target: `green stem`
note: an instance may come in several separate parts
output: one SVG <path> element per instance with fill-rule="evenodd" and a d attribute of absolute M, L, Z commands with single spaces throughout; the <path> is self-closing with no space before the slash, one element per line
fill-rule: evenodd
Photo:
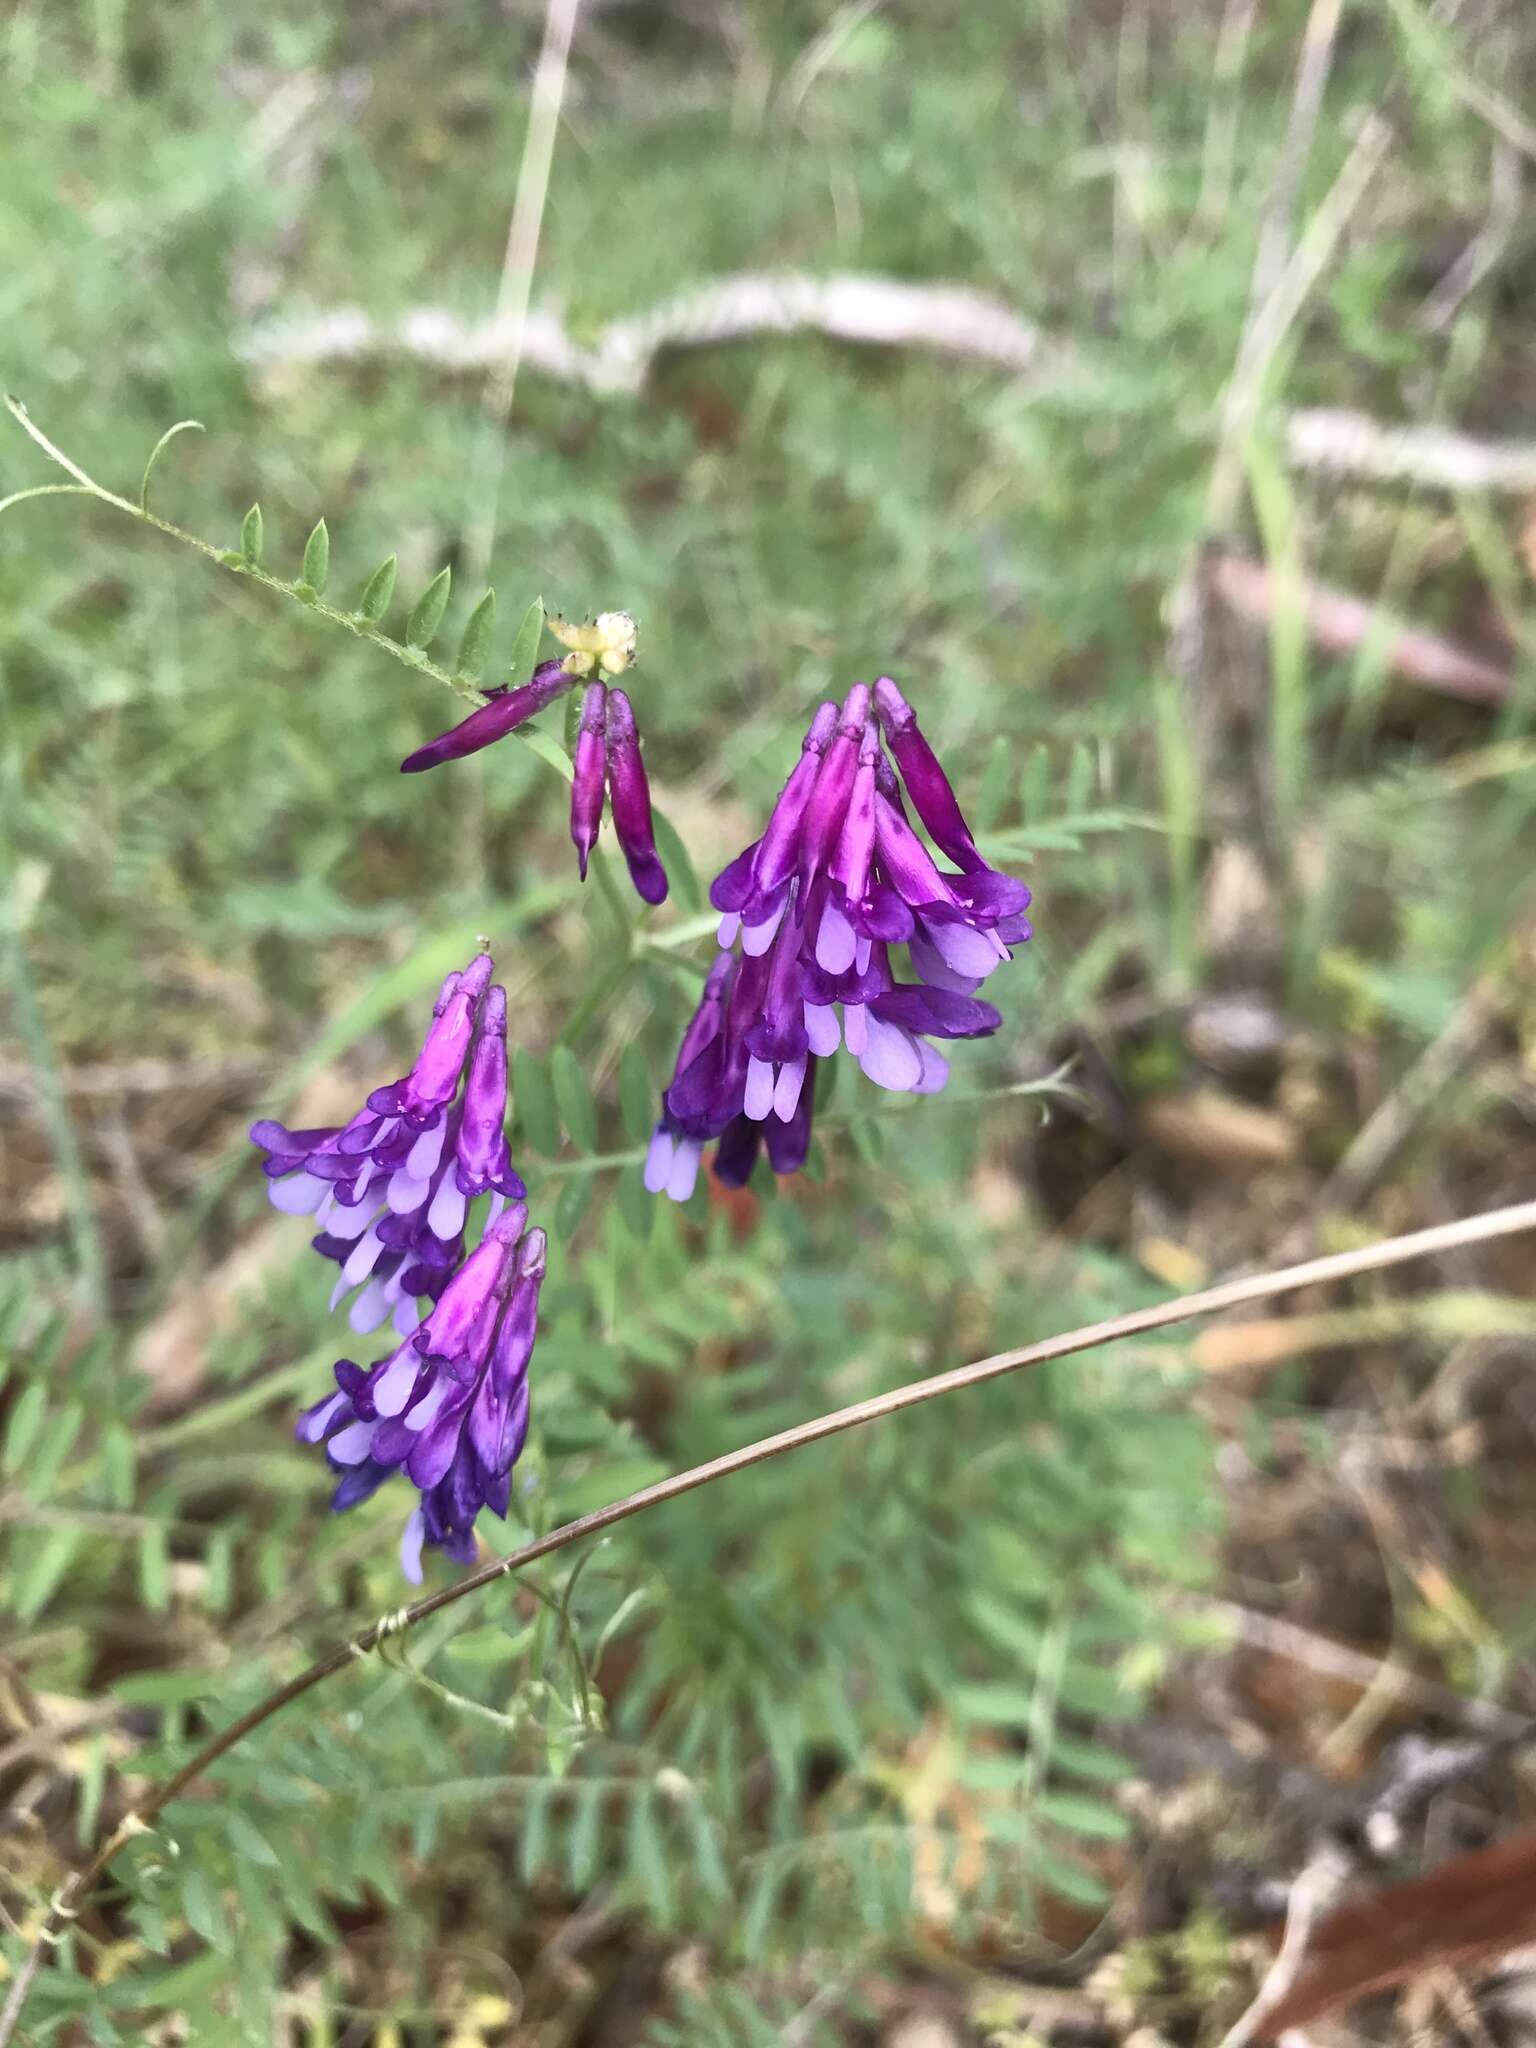
<path fill-rule="evenodd" d="M 36 495 L 69 493 L 73 489 L 93 497 L 146 526 L 193 549 L 221 567 L 301 606 L 306 612 L 375 647 L 403 665 L 439 683 L 470 704 L 479 706 L 484 696 L 470 677 L 454 674 L 433 661 L 423 650 L 396 642 L 371 621 L 328 604 L 312 592 L 276 576 L 252 562 L 178 526 L 94 480 L 47 437 L 31 418 L 21 400 L 7 393 L 4 406 L 32 441 L 75 481 L 73 486 L 49 486 L 13 494 L 0 503 L 0 511 Z M 543 732 L 522 728 L 515 735 L 567 782 L 572 778 L 571 764 L 558 744 Z"/>

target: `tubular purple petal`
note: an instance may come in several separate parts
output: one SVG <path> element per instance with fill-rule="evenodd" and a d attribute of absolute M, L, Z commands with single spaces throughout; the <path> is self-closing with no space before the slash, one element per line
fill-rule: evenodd
<path fill-rule="evenodd" d="M 590 854 L 599 834 L 604 800 L 605 752 L 604 736 L 608 690 L 599 680 L 589 685 L 583 696 L 574 760 L 570 813 L 570 835 L 577 851 L 581 880 L 586 879 Z"/>
<path fill-rule="evenodd" d="M 799 871 L 803 887 L 808 890 L 823 870 L 843 825 L 857 770 L 870 699 L 869 686 L 857 682 L 849 691 L 841 709 L 836 733 L 827 747 L 805 808 L 800 838 Z"/>
<path fill-rule="evenodd" d="M 965 872 L 985 867 L 948 778 L 918 724 L 915 713 L 890 677 L 881 677 L 874 686 L 874 698 L 880 721 L 918 814 L 936 844 Z"/>
<path fill-rule="evenodd" d="M 633 886 L 645 902 L 655 905 L 665 900 L 668 892 L 667 874 L 656 852 L 650 796 L 632 707 L 625 691 L 615 688 L 609 690 L 606 727 L 609 789 L 615 831 L 626 859 Z"/>
<path fill-rule="evenodd" d="M 711 1166 L 711 1172 L 722 1186 L 737 1188 L 745 1186 L 750 1178 L 760 1152 L 764 1125 L 743 1115 L 734 1119 L 721 1134 Z"/>
<path fill-rule="evenodd" d="M 753 888 L 760 897 L 769 898 L 784 886 L 795 867 L 802 824 L 828 746 L 837 730 L 839 715 L 837 706 L 829 701 L 820 705 L 802 742 L 802 754 L 776 800 L 766 832 L 757 844 L 752 869 Z"/>
<path fill-rule="evenodd" d="M 898 984 L 874 1000 L 871 1007 L 876 1016 L 916 1033 L 947 1038 L 976 1038 L 991 1035 L 1001 1027 L 1001 1013 L 991 1004 L 960 993 L 919 984 Z"/>
<path fill-rule="evenodd" d="M 537 713 L 574 684 L 575 678 L 564 670 L 561 660 L 542 663 L 527 682 L 493 697 L 457 725 L 408 756 L 401 766 L 401 773 L 417 773 L 476 752 L 502 738 Z"/>

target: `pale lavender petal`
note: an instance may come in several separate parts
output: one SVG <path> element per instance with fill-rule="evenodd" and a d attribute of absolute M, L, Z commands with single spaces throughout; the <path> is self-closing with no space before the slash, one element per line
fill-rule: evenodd
<path fill-rule="evenodd" d="M 374 1406 L 380 1416 L 392 1417 L 401 1413 L 409 1400 L 421 1369 L 420 1355 L 407 1343 L 390 1361 L 373 1385 L 372 1396 Z"/>
<path fill-rule="evenodd" d="M 423 1511 L 419 1505 L 411 1513 L 405 1523 L 400 1540 L 399 1559 L 402 1572 L 408 1582 L 418 1585 L 423 1581 L 422 1559 L 425 1531 Z"/>
<path fill-rule="evenodd" d="M 666 1184 L 665 1192 L 673 1202 L 684 1203 L 692 1196 L 697 1181 L 703 1146 L 695 1140 L 681 1139 L 677 1143 L 673 1165 Z"/>
<path fill-rule="evenodd" d="M 964 924 L 934 920 L 923 923 L 924 932 L 947 966 L 957 975 L 985 977 L 996 968 L 1002 955 L 990 934 L 977 931 Z"/>
<path fill-rule="evenodd" d="M 452 1177 L 445 1177 L 433 1198 L 427 1217 L 428 1226 L 437 1237 L 445 1241 L 455 1239 L 462 1229 L 467 1208 L 467 1197 L 459 1190 Z"/>
<path fill-rule="evenodd" d="M 439 1375 L 425 1393 L 403 1417 L 405 1427 L 414 1432 L 419 1432 L 432 1425 L 449 1394 L 452 1383 L 447 1377 Z"/>
<path fill-rule="evenodd" d="M 414 1179 L 421 1180 L 430 1179 L 440 1162 L 448 1128 L 447 1119 L 442 1119 L 418 1136 L 406 1160 L 403 1171 Z"/>
<path fill-rule="evenodd" d="M 380 1212 L 370 1200 L 363 1200 L 354 1205 L 337 1202 L 326 1223 L 327 1234 L 344 1240 L 360 1238 L 372 1222 L 378 1220 Z"/>
<path fill-rule="evenodd" d="M 743 925 L 741 939 L 743 952 L 749 957 L 759 957 L 768 951 L 777 933 L 786 909 L 788 900 L 787 893 L 777 903 L 768 917 L 760 923 Z"/>
<path fill-rule="evenodd" d="M 835 1007 L 830 1004 L 821 1005 L 808 1002 L 804 1003 L 804 1019 L 810 1052 L 819 1057 L 829 1057 L 837 1053 L 841 1040 L 841 1034 Z"/>
<path fill-rule="evenodd" d="M 923 1064 L 917 1040 L 901 1026 L 888 1023 L 877 1016 L 869 1015 L 867 1020 L 868 1040 L 860 1059 L 861 1068 L 876 1085 L 893 1092 L 910 1092 L 916 1089 L 922 1077 Z"/>
<path fill-rule="evenodd" d="M 268 1181 L 268 1196 L 273 1206 L 283 1213 L 291 1215 L 314 1214 L 330 1192 L 330 1184 L 306 1172 L 300 1172 Z"/>
<path fill-rule="evenodd" d="M 368 1334 L 380 1327 L 389 1317 L 391 1310 L 391 1299 L 384 1285 L 375 1274 L 353 1300 L 348 1313 L 349 1326 L 358 1334 Z"/>
<path fill-rule="evenodd" d="M 773 1113 L 781 1122 L 789 1123 L 795 1115 L 807 1072 L 807 1060 L 803 1058 L 784 1063 L 780 1070 L 773 1096 Z"/>
<path fill-rule="evenodd" d="M 371 1274 L 384 1248 L 375 1230 L 370 1227 L 358 1241 L 342 1268 L 343 1278 L 349 1286 L 357 1286 Z"/>
<path fill-rule="evenodd" d="M 392 1327 L 396 1334 L 404 1338 L 409 1338 L 419 1328 L 423 1314 L 414 1298 L 403 1298 L 396 1305 L 392 1319 Z"/>
<path fill-rule="evenodd" d="M 409 1215 L 421 1206 L 429 1192 L 429 1180 L 414 1177 L 407 1169 L 400 1169 L 391 1176 L 386 1191 L 386 1205 L 394 1214 Z"/>
<path fill-rule="evenodd" d="M 923 928 L 919 927 L 909 942 L 909 954 L 913 968 L 924 982 L 934 987 L 963 995 L 973 994 L 983 983 L 987 974 L 971 975 L 958 973 L 950 967 L 941 954 L 922 934 Z"/>
<path fill-rule="evenodd" d="M 677 1140 L 663 1127 L 658 1127 L 651 1137 L 644 1168 L 643 1180 L 646 1191 L 658 1195 L 666 1188 L 672 1170 Z"/>
<path fill-rule="evenodd" d="M 733 946 L 742 926 L 742 918 L 739 912 L 732 911 L 722 914 L 717 930 L 717 943 L 723 949 L 728 949 Z"/>
<path fill-rule="evenodd" d="M 303 1414 L 297 1424 L 295 1433 L 299 1441 L 310 1443 L 321 1442 L 328 1428 L 339 1414 L 350 1407 L 349 1397 L 338 1391 Z"/>
<path fill-rule="evenodd" d="M 378 1425 L 374 1422 L 356 1421 L 328 1441 L 327 1452 L 338 1464 L 360 1464 L 368 1457 Z"/>
<path fill-rule="evenodd" d="M 868 1041 L 868 1012 L 866 1006 L 859 1004 L 844 1004 L 843 1009 L 843 1033 L 845 1042 L 850 1053 L 857 1057 L 862 1056 Z"/>
<path fill-rule="evenodd" d="M 843 975 L 854 964 L 858 947 L 858 939 L 850 922 L 834 902 L 829 901 L 825 906 L 818 931 L 815 950 L 816 963 L 829 975 Z"/>
<path fill-rule="evenodd" d="M 943 1090 L 949 1077 L 950 1061 L 927 1041 L 918 1039 L 918 1048 L 922 1064 L 921 1075 L 912 1092 L 923 1094 L 935 1094 Z"/>
<path fill-rule="evenodd" d="M 745 1115 L 753 1121 L 761 1122 L 768 1116 L 773 1106 L 775 1079 L 774 1067 L 771 1063 L 754 1057 L 748 1060 L 743 1106 Z"/>

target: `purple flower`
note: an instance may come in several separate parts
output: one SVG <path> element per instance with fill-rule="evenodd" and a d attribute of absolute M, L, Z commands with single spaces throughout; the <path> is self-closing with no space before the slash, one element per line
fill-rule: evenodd
<path fill-rule="evenodd" d="M 1000 1028 L 1001 1014 L 974 992 L 1030 933 L 1026 885 L 989 867 L 977 849 L 948 779 L 895 683 L 882 677 L 873 690 L 855 683 L 841 706 L 820 705 L 763 834 L 722 870 L 711 887 L 725 966 L 717 962 L 678 1057 L 646 1163 L 646 1187 L 683 1201 L 692 1192 L 704 1146 L 717 1139 L 713 1170 L 728 1186 L 744 1183 L 763 1147 L 776 1173 L 797 1171 L 809 1146 L 816 1064 L 846 1048 L 877 1086 L 898 1092 L 935 1093 L 946 1084 L 950 1064 L 935 1042 L 988 1035 Z M 959 870 L 943 870 L 905 815 L 899 779 L 882 746 L 882 727 L 921 822 Z M 904 944 L 917 980 L 897 980 L 890 951 Z"/>
<path fill-rule="evenodd" d="M 615 830 L 637 893 L 650 905 L 660 904 L 668 894 L 668 879 L 656 851 L 648 782 L 641 755 L 638 731 L 629 698 L 621 688 L 611 688 L 608 693 L 606 728 L 608 780 Z"/>
<path fill-rule="evenodd" d="M 469 1563 L 475 1555 L 474 1524 L 482 1507 L 506 1517 L 511 1471 L 526 1442 L 529 1416 L 528 1370 L 536 1338 L 538 1300 L 546 1266 L 546 1234 L 526 1229 L 527 1209 L 519 1202 L 491 1221 L 483 1239 L 445 1286 L 433 1311 L 390 1355 L 367 1370 L 344 1358 L 335 1367 L 337 1390 L 302 1413 L 295 1431 L 300 1441 L 321 1444 L 339 1479 L 331 1507 L 341 1512 L 367 1497 L 400 1470 L 421 1496 L 402 1533 L 400 1556 L 405 1577 L 419 1584 L 423 1545 L 440 1547 L 457 1562 Z"/>
<path fill-rule="evenodd" d="M 313 1247 L 341 1267 L 330 1306 L 355 1289 L 348 1320 L 357 1332 L 372 1331 L 389 1318 L 403 1337 L 420 1322 L 419 1299 L 442 1297 L 461 1258 L 469 1204 L 489 1194 L 493 1215 L 526 1192 L 511 1163 L 505 1133 L 507 1109 L 507 1007 L 505 990 L 490 983 L 494 963 L 484 953 L 444 982 L 420 1053 L 407 1076 L 371 1093 L 364 1106 L 343 1126 L 294 1131 L 269 1118 L 252 1125 L 251 1137 L 264 1153 L 270 1200 L 284 1213 L 312 1215 L 320 1228 Z"/>
<path fill-rule="evenodd" d="M 660 904 L 668 894 L 668 878 L 656 851 L 650 795 L 633 708 L 625 691 L 610 687 L 603 677 L 622 673 L 633 659 L 635 629 L 627 614 L 602 614 L 593 625 L 579 627 L 551 619 L 551 629 L 574 650 L 567 658 L 541 664 L 525 684 L 497 692 L 459 724 L 407 757 L 401 772 L 416 773 L 477 752 L 517 728 L 585 676 L 592 676 L 583 694 L 573 765 L 570 829 L 583 882 L 600 829 L 606 793 L 612 805 L 615 830 L 637 893 L 649 904 Z"/>
<path fill-rule="evenodd" d="M 605 777 L 616 832 L 635 890 L 647 904 L 660 904 L 668 894 L 668 878 L 656 851 L 650 796 L 633 709 L 626 693 L 595 679 L 584 693 L 575 757 L 571 807 L 571 837 L 576 846 L 582 880 L 586 878 L 589 856 L 599 834 L 604 805 Z"/>
<path fill-rule="evenodd" d="M 447 732 L 410 754 L 402 764 L 401 773 L 419 773 L 448 761 L 466 757 L 492 744 L 528 720 L 572 686 L 576 679 L 558 659 L 540 664 L 525 684 L 491 693 L 489 701 Z"/>

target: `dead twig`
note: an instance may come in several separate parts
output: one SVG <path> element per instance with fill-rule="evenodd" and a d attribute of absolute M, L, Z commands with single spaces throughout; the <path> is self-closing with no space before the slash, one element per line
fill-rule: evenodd
<path fill-rule="evenodd" d="M 1263 2037 L 1272 2014 L 1285 2003 L 1301 1972 L 1315 1927 L 1323 1911 L 1335 1900 L 1349 1872 L 1341 1853 L 1332 1847 L 1323 1849 L 1299 1874 L 1290 1891 L 1284 1934 L 1279 1951 L 1253 2003 L 1224 2037 L 1220 2048 L 1248 2048 Z"/>
<path fill-rule="evenodd" d="M 991 295 L 951 281 L 919 284 L 872 274 L 836 273 L 823 277 L 787 272 L 730 276 L 692 288 L 647 311 L 610 323 L 589 347 L 573 340 L 555 311 L 531 308 L 522 327 L 521 363 L 540 375 L 614 398 L 639 393 L 663 352 L 733 344 L 767 336 L 815 333 L 856 346 L 919 349 L 971 360 L 1019 375 L 1068 370 L 1075 361 L 1066 342 L 1047 337 L 1018 311 Z M 1494 443 L 1434 425 L 1384 423 L 1350 408 L 1300 408 L 1284 417 L 1284 453 L 1295 470 L 1451 491 L 1493 491 L 1519 495 L 1536 489 L 1536 443 Z M 422 304 L 389 321 L 348 305 L 270 320 L 235 338 L 235 351 L 261 375 L 394 355 L 419 360 L 454 375 L 482 372 L 505 360 L 515 334 L 507 318 L 468 319 L 447 308 Z"/>
<path fill-rule="evenodd" d="M 1212 1599 L 1192 1603 L 1194 1610 L 1227 1623 L 1243 1643 L 1361 1689 L 1362 1695 L 1383 1687 L 1393 1696 L 1489 1737 L 1514 1740 L 1531 1735 L 1536 1723 L 1493 1702 L 1472 1699 L 1389 1661 L 1370 1656 L 1294 1623 L 1226 1600 Z"/>
<path fill-rule="evenodd" d="M 1507 667 L 1482 659 L 1433 632 L 1400 621 L 1363 599 L 1310 579 L 1296 582 L 1231 549 L 1212 549 L 1207 563 L 1211 589 L 1233 613 L 1256 623 L 1268 624 L 1285 605 L 1299 604 L 1309 641 L 1327 655 L 1351 655 L 1365 646 L 1375 646 L 1388 672 L 1425 688 L 1472 703 L 1500 703 L 1508 692 L 1511 672 Z"/>
<path fill-rule="evenodd" d="M 981 360 L 1019 373 L 1040 367 L 1046 350 L 1033 325 L 995 298 L 960 284 L 919 285 L 875 275 L 783 273 L 740 274 L 683 291 L 645 313 L 611 322 L 589 347 L 573 341 L 556 313 L 532 308 L 521 326 L 521 362 L 529 368 L 607 396 L 639 393 L 660 354 L 670 349 L 715 346 L 761 336 L 815 332 L 858 345 L 920 348 Z M 505 359 L 515 338 L 515 322 L 507 316 L 467 322 L 442 308 L 416 307 L 394 322 L 380 321 L 358 308 L 342 307 L 304 319 L 263 325 L 236 341 L 237 352 L 259 372 L 399 352 L 459 373 L 484 370 Z"/>

